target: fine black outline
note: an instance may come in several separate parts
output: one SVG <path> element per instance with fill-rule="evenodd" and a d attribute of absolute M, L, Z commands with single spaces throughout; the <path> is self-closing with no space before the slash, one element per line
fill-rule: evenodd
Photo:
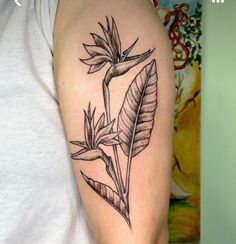
<path fill-rule="evenodd" d="M 131 229 L 129 199 L 130 177 L 132 159 L 149 145 L 151 135 L 154 123 L 155 112 L 158 104 L 157 97 L 157 83 L 158 79 L 157 74 L 156 61 L 152 60 L 149 64 L 145 65 L 130 84 L 124 98 L 124 100 L 117 119 L 117 129 L 114 130 L 115 119 L 111 121 L 110 96 L 109 85 L 113 77 L 121 76 L 140 63 L 146 60 L 152 54 L 155 49 L 149 50 L 139 55 L 129 56 L 131 51 L 139 40 L 137 38 L 129 48 L 122 52 L 120 37 L 114 18 L 112 16 L 110 21 L 106 16 L 106 29 L 100 22 L 99 24 L 103 32 L 105 38 L 91 32 L 95 45 L 82 44 L 90 57 L 86 59 L 80 59 L 83 63 L 89 66 L 88 74 L 94 73 L 103 68 L 106 64 L 110 65 L 103 80 L 102 85 L 105 111 L 95 123 L 95 107 L 92 112 L 90 102 L 87 111 L 84 111 L 84 141 L 71 141 L 69 142 L 82 148 L 79 151 L 71 154 L 71 159 L 90 161 L 100 159 L 105 163 L 105 168 L 108 175 L 113 181 L 116 188 L 116 192 L 110 186 L 94 180 L 86 175 L 81 171 L 81 175 L 85 181 L 95 192 L 120 213 Z M 120 146 L 127 158 L 127 166 L 125 179 L 124 183 L 121 171 L 117 147 Z M 113 147 L 113 159 L 102 149 L 100 145 Z"/>

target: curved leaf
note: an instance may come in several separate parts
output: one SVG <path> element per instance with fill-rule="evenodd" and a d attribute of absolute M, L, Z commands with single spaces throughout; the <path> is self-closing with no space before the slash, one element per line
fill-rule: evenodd
<path fill-rule="evenodd" d="M 124 203 L 120 198 L 116 192 L 110 187 L 109 186 L 99 182 L 95 181 L 92 179 L 88 177 L 81 171 L 81 173 L 86 183 L 101 197 L 107 202 L 121 214 L 125 219 L 129 225 L 130 227 L 130 222 L 128 213 Z"/>
<path fill-rule="evenodd" d="M 120 132 L 119 137 L 121 144 L 121 146 L 126 156 L 133 157 L 135 156 L 144 149 L 148 146 L 154 122 L 154 117 L 157 105 L 157 77 L 156 64 L 155 60 L 153 60 L 141 70 L 141 71 L 135 78 L 130 85 L 124 99 L 123 104 L 120 111 L 118 119 L 118 129 Z"/>

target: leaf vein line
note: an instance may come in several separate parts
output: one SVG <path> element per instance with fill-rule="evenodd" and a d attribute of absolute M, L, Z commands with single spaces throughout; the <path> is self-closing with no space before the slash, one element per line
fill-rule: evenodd
<path fill-rule="evenodd" d="M 139 115 L 142 105 L 142 104 L 144 97 L 147 85 L 149 78 L 150 72 L 151 74 L 151 70 L 153 66 L 153 63 L 150 68 L 149 72 L 147 72 L 147 68 L 145 68 L 146 78 L 144 84 L 144 86 L 142 90 L 141 96 L 138 107 L 136 114 L 137 112 L 137 115 Z M 130 145 L 129 159 L 131 162 L 132 158 L 132 154 L 134 141 L 137 127 L 138 119 L 139 116 L 136 116 L 135 123 L 134 122 L 134 127 L 132 135 L 132 137 Z"/>

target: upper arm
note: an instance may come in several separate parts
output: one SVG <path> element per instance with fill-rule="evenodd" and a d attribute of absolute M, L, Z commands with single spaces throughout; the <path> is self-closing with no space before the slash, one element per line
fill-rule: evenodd
<path fill-rule="evenodd" d="M 75 173 L 85 207 L 96 238 L 99 243 L 154 243 L 166 223 L 169 197 L 169 188 L 173 119 L 174 90 L 173 67 L 168 39 L 160 20 L 146 1 L 91 1 L 61 0 L 58 7 L 54 37 L 54 73 L 57 84 L 58 98 L 72 156 Z M 129 53 L 123 52 L 135 42 Z"/>

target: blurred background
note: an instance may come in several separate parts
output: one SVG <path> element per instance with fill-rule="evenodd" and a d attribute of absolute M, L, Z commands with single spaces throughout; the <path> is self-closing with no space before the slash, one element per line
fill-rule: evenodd
<path fill-rule="evenodd" d="M 236 127 L 236 26 L 236 0 L 224 0 L 224 3 L 211 3 L 211 1 L 204 1 L 203 6 L 203 22 L 202 85 L 201 142 L 201 244 L 232 244 L 236 243 Z"/>
<path fill-rule="evenodd" d="M 172 48 L 175 67 L 176 97 L 173 162 L 169 219 L 170 241 L 174 243 L 231 244 L 236 243 L 236 215 L 235 211 L 236 199 L 236 132 L 235 128 L 236 122 L 236 16 L 236 0 L 158 0 L 153 0 L 156 9 L 161 17 L 169 36 Z"/>

